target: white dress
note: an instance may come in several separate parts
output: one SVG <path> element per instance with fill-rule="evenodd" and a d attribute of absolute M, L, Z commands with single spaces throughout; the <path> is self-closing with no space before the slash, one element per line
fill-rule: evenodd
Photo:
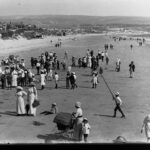
<path fill-rule="evenodd" d="M 147 138 L 150 138 L 150 118 L 147 116 L 144 120 L 145 130 L 145 134 Z"/>
<path fill-rule="evenodd" d="M 45 77 L 46 75 L 45 74 L 41 74 L 41 86 L 45 86 Z"/>
<path fill-rule="evenodd" d="M 15 87 L 17 86 L 17 81 L 18 75 L 17 71 L 14 70 L 12 73 L 12 86 Z"/>
<path fill-rule="evenodd" d="M 76 115 L 75 113 L 76 120 L 74 128 L 74 135 L 73 136 L 75 140 L 81 140 L 82 138 L 82 126 L 83 116 L 82 118 L 83 114 L 82 109 L 81 108 L 77 108 L 76 111 Z"/>
<path fill-rule="evenodd" d="M 29 104 L 30 107 L 29 114 L 36 116 L 36 106 L 34 109 L 32 105 L 35 99 L 37 99 L 37 91 L 35 87 L 30 87 L 28 90 L 27 100 Z"/>
<path fill-rule="evenodd" d="M 17 114 L 25 114 L 25 106 L 23 96 L 28 94 L 24 91 L 21 91 L 16 93 L 17 99 L 16 108 Z"/>
<path fill-rule="evenodd" d="M 93 76 L 93 84 L 96 84 L 97 86 L 98 82 L 98 76 Z"/>

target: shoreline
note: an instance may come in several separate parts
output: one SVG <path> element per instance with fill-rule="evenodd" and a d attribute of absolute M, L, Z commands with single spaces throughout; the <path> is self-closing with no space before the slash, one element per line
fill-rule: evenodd
<path fill-rule="evenodd" d="M 88 36 L 100 36 L 105 34 L 72 34 L 74 35 L 60 36 L 61 37 L 57 36 L 45 36 L 44 38 L 40 39 L 34 39 L 28 40 L 24 38 L 21 37 L 18 39 L 11 40 L 13 39 L 4 40 L 0 39 L 0 55 L 4 56 L 4 57 L 8 55 L 13 54 L 18 52 L 27 51 L 37 48 L 51 47 L 55 46 L 53 45 L 58 42 L 58 39 L 61 39 L 62 43 L 63 42 L 70 40 L 77 40 L 75 39 L 80 38 Z M 53 41 L 52 43 L 50 42 L 51 40 Z"/>
<path fill-rule="evenodd" d="M 143 37 L 141 33 L 141 37 L 132 37 L 131 34 L 121 33 L 109 32 L 107 33 L 93 33 L 87 34 L 89 33 L 83 34 L 74 34 L 63 36 L 46 36 L 41 39 L 34 39 L 28 40 L 22 37 L 21 37 L 18 39 L 13 39 L 4 40 L 0 39 L 0 53 L 1 57 L 5 57 L 9 55 L 14 54 L 18 52 L 23 52 L 32 50 L 37 48 L 54 47 L 54 44 L 59 40 L 57 39 L 61 39 L 62 42 L 65 42 L 69 40 L 71 41 L 73 40 L 77 40 L 79 38 L 83 38 L 89 36 L 122 36 L 128 38 L 130 38 L 130 36 L 135 40 L 137 38 L 145 38 L 147 44 L 150 44 L 150 39 L 146 37 Z M 51 40 L 53 41 L 52 43 L 50 42 Z M 133 33 L 132 35 L 134 35 Z"/>

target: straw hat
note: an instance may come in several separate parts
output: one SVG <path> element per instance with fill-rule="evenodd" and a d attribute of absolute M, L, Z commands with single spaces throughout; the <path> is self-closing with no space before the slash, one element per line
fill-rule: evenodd
<path fill-rule="evenodd" d="M 117 93 L 114 95 L 119 96 L 119 92 L 115 92 Z"/>
<path fill-rule="evenodd" d="M 16 89 L 18 90 L 22 90 L 24 89 L 20 86 L 17 86 Z"/>
<path fill-rule="evenodd" d="M 30 86 L 35 86 L 35 84 L 36 83 L 32 82 L 31 81 Z"/>
<path fill-rule="evenodd" d="M 54 106 L 58 105 L 56 103 L 52 103 L 53 107 Z"/>
<path fill-rule="evenodd" d="M 127 141 L 124 137 L 120 136 L 119 136 L 114 140 L 112 141 L 115 143 L 127 143 Z"/>
<path fill-rule="evenodd" d="M 88 119 L 86 118 L 84 118 L 83 121 L 88 121 Z"/>
<path fill-rule="evenodd" d="M 75 104 L 75 108 L 76 107 L 80 108 L 81 107 L 81 103 L 80 102 L 76 102 Z"/>

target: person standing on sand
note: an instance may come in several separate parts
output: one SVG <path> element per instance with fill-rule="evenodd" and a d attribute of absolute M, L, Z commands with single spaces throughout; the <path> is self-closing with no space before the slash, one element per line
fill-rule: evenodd
<path fill-rule="evenodd" d="M 37 94 L 37 90 L 34 83 L 32 81 L 29 86 L 28 92 L 27 95 L 27 99 L 30 109 L 29 110 L 29 114 L 33 116 L 36 116 L 36 106 L 35 109 L 32 105 L 35 99 L 36 101 L 38 98 Z"/>
<path fill-rule="evenodd" d="M 92 88 L 96 88 L 98 83 L 98 73 L 93 73 L 92 84 Z"/>
<path fill-rule="evenodd" d="M 68 72 L 67 71 L 66 78 L 66 89 L 69 89 L 70 87 L 70 74 L 72 73 Z"/>
<path fill-rule="evenodd" d="M 82 127 L 82 131 L 84 138 L 84 142 L 87 142 L 88 134 L 89 136 L 90 132 L 91 127 L 88 122 L 88 120 L 89 119 L 85 118 L 84 117 Z"/>
<path fill-rule="evenodd" d="M 40 73 L 40 69 L 41 65 L 39 61 L 37 61 L 36 66 L 37 71 L 37 75 L 41 74 Z"/>
<path fill-rule="evenodd" d="M 109 57 L 107 55 L 105 59 L 106 59 L 106 65 L 108 65 L 109 61 Z"/>
<path fill-rule="evenodd" d="M 19 86 L 15 89 L 17 90 L 16 94 L 17 98 L 16 111 L 18 116 L 22 116 L 25 115 L 25 107 L 23 95 L 24 96 L 28 95 L 27 94 L 24 90 L 23 92 L 23 88 Z"/>
<path fill-rule="evenodd" d="M 46 82 L 45 84 L 46 76 L 46 75 L 44 71 L 42 69 L 41 72 L 41 80 L 40 78 L 41 82 L 41 89 L 43 90 L 45 88 Z"/>
<path fill-rule="evenodd" d="M 17 84 L 18 72 L 14 69 L 11 75 L 12 75 L 12 87 L 17 87 Z"/>
<path fill-rule="evenodd" d="M 59 76 L 57 72 L 56 71 L 54 76 L 55 82 L 55 89 L 59 88 L 58 87 Z"/>
<path fill-rule="evenodd" d="M 135 66 L 133 61 L 131 61 L 130 65 L 129 63 L 129 68 L 130 78 L 133 78 L 133 74 L 135 71 Z"/>
<path fill-rule="evenodd" d="M 145 129 L 145 133 L 147 140 L 148 143 L 150 143 L 150 115 L 147 115 L 144 119 L 141 131 L 142 134 L 144 129 Z"/>
<path fill-rule="evenodd" d="M 74 133 L 73 138 L 78 141 L 81 141 L 82 139 L 82 126 L 83 116 L 83 112 L 81 107 L 81 103 L 79 102 L 77 102 L 75 103 L 76 113 L 74 113 L 76 120 L 75 119 L 74 129 Z"/>
<path fill-rule="evenodd" d="M 132 51 L 133 46 L 132 43 L 130 46 L 130 47 Z"/>
<path fill-rule="evenodd" d="M 122 102 L 122 101 L 119 95 L 119 92 L 117 92 L 113 98 L 113 101 L 114 99 L 116 103 L 116 107 L 114 109 L 114 116 L 112 117 L 116 117 L 116 112 L 118 111 L 122 114 L 121 118 L 125 118 L 125 116 L 121 108 Z"/>
<path fill-rule="evenodd" d="M 101 57 L 102 63 L 104 60 L 104 58 L 105 54 L 102 50 Z"/>
<path fill-rule="evenodd" d="M 116 69 L 114 69 L 118 72 L 120 72 L 120 68 L 121 62 L 119 58 L 117 58 L 116 65 Z"/>

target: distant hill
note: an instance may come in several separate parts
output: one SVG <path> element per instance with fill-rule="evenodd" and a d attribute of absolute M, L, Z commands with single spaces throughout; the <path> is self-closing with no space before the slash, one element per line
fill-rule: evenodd
<path fill-rule="evenodd" d="M 94 25 L 99 24 L 103 25 L 112 24 L 119 24 L 142 25 L 150 25 L 150 18 L 146 17 L 128 17 L 112 16 L 108 16 L 104 17 L 100 16 L 86 16 L 68 15 L 42 15 L 38 16 L 14 16 L 0 17 L 0 21 L 4 21 L 9 22 L 7 21 L 18 22 L 23 22 L 26 24 L 33 24 L 38 25 L 44 27 L 52 27 L 61 28 L 76 27 L 83 24 L 89 24 Z"/>

